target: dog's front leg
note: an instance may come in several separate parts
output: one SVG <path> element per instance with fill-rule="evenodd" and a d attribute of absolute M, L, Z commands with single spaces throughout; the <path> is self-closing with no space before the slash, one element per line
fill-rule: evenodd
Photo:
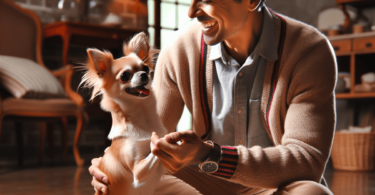
<path fill-rule="evenodd" d="M 133 184 L 134 187 L 138 187 L 142 185 L 147 181 L 152 181 L 152 183 L 155 183 L 159 181 L 163 172 L 163 167 L 162 165 L 156 156 L 151 153 L 145 158 L 137 163 L 136 163 L 133 169 L 133 173 L 134 177 Z"/>

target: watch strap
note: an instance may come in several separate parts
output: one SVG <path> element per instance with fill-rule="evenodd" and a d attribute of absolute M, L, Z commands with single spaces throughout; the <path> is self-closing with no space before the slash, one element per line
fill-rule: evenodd
<path fill-rule="evenodd" d="M 208 161 L 212 161 L 218 163 L 219 163 L 219 162 L 221 158 L 221 146 L 217 144 L 212 141 L 208 140 L 207 142 L 206 140 L 206 143 L 210 143 L 213 147 L 207 159 L 205 160 Z"/>
<path fill-rule="evenodd" d="M 209 173 L 214 173 L 208 171 L 204 169 L 205 164 L 211 164 L 212 166 L 212 163 L 216 164 L 217 170 L 219 166 L 219 162 L 221 158 L 221 146 L 217 144 L 212 141 L 208 140 L 209 141 L 205 141 L 205 143 L 210 143 L 208 144 L 212 145 L 212 148 L 206 160 L 199 164 L 199 169 L 200 167 L 201 171 Z"/>

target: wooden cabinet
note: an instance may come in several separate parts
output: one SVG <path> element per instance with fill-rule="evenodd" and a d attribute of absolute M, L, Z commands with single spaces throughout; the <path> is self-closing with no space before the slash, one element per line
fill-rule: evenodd
<path fill-rule="evenodd" d="M 352 49 L 352 41 L 350 40 L 339 40 L 337 41 L 332 41 L 331 43 L 336 53 L 337 52 L 350 52 Z"/>
<path fill-rule="evenodd" d="M 48 40 L 48 38 L 59 36 L 62 40 L 63 44 L 62 60 L 62 64 L 65 65 L 68 63 L 68 53 L 70 44 L 76 44 L 81 45 L 87 47 L 93 47 L 111 49 L 115 48 L 122 49 L 123 42 L 127 40 L 134 35 L 140 32 L 146 32 L 147 34 L 147 29 L 128 29 L 116 27 L 94 24 L 75 22 L 68 22 L 58 22 L 50 24 L 44 26 L 44 38 Z"/>
<path fill-rule="evenodd" d="M 354 39 L 353 42 L 353 51 L 367 51 L 375 50 L 375 37 L 371 37 L 367 38 L 362 38 Z"/>
<path fill-rule="evenodd" d="M 375 72 L 375 32 L 365 32 L 367 33 L 356 34 L 340 35 L 332 37 L 328 37 L 335 51 L 337 59 L 338 69 L 339 72 L 345 72 L 350 73 L 351 86 L 349 91 L 344 93 L 337 93 L 336 96 L 337 99 L 343 99 L 366 98 L 375 98 L 375 92 L 365 92 L 361 93 L 355 92 L 354 87 L 359 84 L 361 84 L 361 76 L 366 73 L 371 72 Z"/>

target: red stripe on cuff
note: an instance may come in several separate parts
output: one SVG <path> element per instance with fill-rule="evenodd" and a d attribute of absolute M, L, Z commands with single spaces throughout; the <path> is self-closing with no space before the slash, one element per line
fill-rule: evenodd
<path fill-rule="evenodd" d="M 222 153 L 232 155 L 238 155 L 238 153 L 233 151 L 228 151 L 222 150 Z"/>
<path fill-rule="evenodd" d="M 232 173 L 236 172 L 233 170 L 226 169 L 222 168 L 219 168 L 218 170 L 226 172 Z"/>
<path fill-rule="evenodd" d="M 219 166 L 229 167 L 231 168 L 235 168 L 238 166 L 229 164 L 222 163 L 221 162 Z"/>
<path fill-rule="evenodd" d="M 234 147 L 226 146 L 222 146 L 221 145 L 222 149 L 226 149 L 233 150 L 237 151 L 238 150 Z"/>
<path fill-rule="evenodd" d="M 238 162 L 238 155 L 237 148 L 228 146 L 221 146 L 222 157 L 219 163 L 218 171 L 211 174 L 224 178 L 229 179 L 232 177 L 236 170 Z"/>
<path fill-rule="evenodd" d="M 238 159 L 226 158 L 222 158 L 221 162 L 222 161 L 227 161 L 234 162 L 238 162 Z"/>

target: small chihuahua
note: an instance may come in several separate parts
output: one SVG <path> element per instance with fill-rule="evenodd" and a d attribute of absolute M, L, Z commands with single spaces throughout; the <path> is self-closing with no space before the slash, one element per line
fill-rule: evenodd
<path fill-rule="evenodd" d="M 194 188 L 171 175 L 165 174 L 165 170 L 157 157 L 151 153 L 150 140 L 153 130 L 159 135 L 165 135 L 167 131 L 162 124 L 157 114 L 156 107 L 156 100 L 151 87 L 151 73 L 154 69 L 153 56 L 159 51 L 150 48 L 147 36 L 143 33 L 139 33 L 131 39 L 129 43 L 124 45 L 123 49 L 125 56 L 121 58 L 114 60 L 110 52 L 103 52 L 96 49 L 87 49 L 88 61 L 82 68 L 86 70 L 81 83 L 84 87 L 93 88 L 92 99 L 100 94 L 102 95 L 101 106 L 103 110 L 111 112 L 113 123 L 108 138 L 112 140 L 112 144 L 106 152 L 101 161 L 99 167 L 109 178 L 108 188 L 111 195 L 122 195 L 126 194 L 133 195 L 170 194 L 200 194 Z"/>

